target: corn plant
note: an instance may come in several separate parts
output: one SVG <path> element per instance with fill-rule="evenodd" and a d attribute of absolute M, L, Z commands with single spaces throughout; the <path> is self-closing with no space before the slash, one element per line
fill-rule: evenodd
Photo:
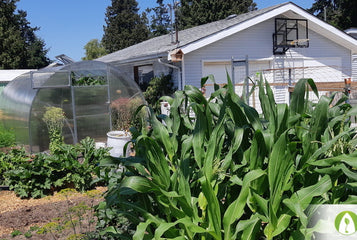
<path fill-rule="evenodd" d="M 113 160 L 113 165 L 121 162 L 126 168 L 123 179 L 116 184 L 109 187 L 105 205 L 107 211 L 126 218 L 136 231 L 123 232 L 113 220 L 102 225 L 102 235 L 110 236 L 116 239 L 124 238 L 143 239 L 227 239 L 309 239 L 314 237 L 314 232 L 317 226 L 309 224 L 309 213 L 314 210 L 310 204 L 339 203 L 356 203 L 357 159 L 355 129 L 350 128 L 351 119 L 357 112 L 357 108 L 352 108 L 342 99 L 332 106 L 333 97 L 321 97 L 317 103 L 310 102 L 308 98 L 309 88 L 318 94 L 315 84 L 311 79 L 301 79 L 296 85 L 289 105 L 276 103 L 270 85 L 262 79 L 257 83 L 262 110 L 261 114 L 246 104 L 234 91 L 234 87 L 228 77 L 228 84 L 222 88 L 215 84 L 215 92 L 207 100 L 198 88 L 186 85 L 184 91 L 176 91 L 172 98 L 166 97 L 171 106 L 169 116 L 158 115 L 151 111 L 149 126 L 134 134 L 133 142 L 136 153 L 135 157 Z M 209 78 L 203 78 L 203 85 Z"/>

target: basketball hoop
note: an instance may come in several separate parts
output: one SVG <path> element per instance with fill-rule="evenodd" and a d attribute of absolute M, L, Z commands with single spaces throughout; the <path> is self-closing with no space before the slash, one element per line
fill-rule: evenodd
<path fill-rule="evenodd" d="M 289 44 L 296 47 L 308 47 L 309 45 L 309 39 L 295 39 L 297 40 L 290 41 L 290 43 Z"/>
<path fill-rule="evenodd" d="M 273 54 L 285 54 L 289 48 L 305 48 L 309 47 L 308 30 L 308 23 L 306 19 L 299 19 L 279 18 L 275 18 L 275 31 L 273 34 Z"/>

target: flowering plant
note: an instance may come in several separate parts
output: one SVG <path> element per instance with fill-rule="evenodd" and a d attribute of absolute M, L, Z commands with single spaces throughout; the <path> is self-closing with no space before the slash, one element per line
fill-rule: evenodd
<path fill-rule="evenodd" d="M 58 145 L 62 144 L 64 141 L 64 139 L 62 135 L 62 129 L 64 125 L 65 115 L 62 109 L 62 108 L 55 107 L 51 106 L 52 107 L 46 107 L 46 112 L 44 113 L 43 120 L 46 123 L 49 133 L 50 142 L 49 147 L 50 151 L 52 152 L 56 149 Z"/>

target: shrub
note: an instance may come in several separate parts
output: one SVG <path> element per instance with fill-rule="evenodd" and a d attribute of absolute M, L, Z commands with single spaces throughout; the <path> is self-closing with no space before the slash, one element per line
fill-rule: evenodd
<path fill-rule="evenodd" d="M 117 184 L 110 185 L 105 204 L 101 205 L 101 214 L 105 211 L 110 214 L 99 216 L 101 234 L 116 239 L 123 237 L 138 239 L 258 239 L 309 239 L 313 236 L 314 226 L 308 226 L 308 204 L 356 203 L 355 170 L 356 148 L 355 129 L 350 128 L 350 117 L 355 116 L 357 109 L 345 104 L 343 99 L 330 107 L 333 99 L 323 96 L 315 105 L 306 98 L 306 90 L 308 85 L 318 94 L 314 82 L 310 79 L 302 79 L 296 85 L 290 104 L 276 104 L 270 85 L 261 79 L 258 83 L 259 95 L 263 113 L 259 115 L 257 111 L 244 103 L 234 92 L 232 83 L 228 79 L 228 85 L 222 88 L 215 84 L 215 91 L 208 100 L 202 94 L 200 90 L 192 86 L 185 86 L 184 91 L 177 91 L 170 101 L 170 116 L 160 119 L 152 112 L 150 119 L 150 129 L 143 128 L 139 134 L 134 135 L 134 148 L 137 156 L 120 159 L 126 168 L 123 179 Z M 123 232 L 122 224 L 118 220 L 120 216 L 127 218 L 131 227 Z M 195 117 L 190 117 L 189 111 L 194 112 Z"/>

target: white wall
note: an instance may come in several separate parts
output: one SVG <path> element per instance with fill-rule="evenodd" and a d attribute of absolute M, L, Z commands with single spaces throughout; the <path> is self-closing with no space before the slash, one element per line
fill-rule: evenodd
<path fill-rule="evenodd" d="M 200 78 L 210 73 L 211 70 L 217 73 L 216 80 L 220 83 L 226 82 L 225 76 L 226 68 L 231 75 L 231 70 L 230 59 L 245 59 L 247 54 L 250 64 L 250 73 L 253 78 L 255 74 L 252 69 L 261 66 L 270 69 L 263 72 L 268 81 L 276 83 L 278 86 L 272 86 L 277 103 L 289 103 L 289 97 L 288 87 L 289 79 L 289 72 L 287 68 L 291 68 L 291 83 L 297 82 L 301 78 L 311 78 L 318 82 L 332 82 L 343 81 L 343 79 L 352 75 L 351 63 L 351 54 L 349 50 L 309 29 L 309 48 L 290 48 L 285 55 L 273 55 L 273 45 L 272 35 L 274 31 L 274 19 L 270 19 L 253 27 L 192 52 L 185 55 L 184 62 L 184 75 L 186 84 L 190 84 L 200 88 Z M 260 107 L 257 90 L 253 97 L 250 98 L 250 105 L 254 104 L 259 112 Z M 238 94 L 242 94 L 242 87 L 235 87 Z M 357 60 L 355 60 L 355 75 L 357 78 Z M 223 70 L 218 70 L 220 64 Z"/>
<path fill-rule="evenodd" d="M 272 35 L 274 28 L 274 21 L 273 20 L 256 25 L 254 29 L 248 29 L 239 33 L 222 40 L 214 43 L 185 55 L 184 61 L 185 65 L 185 76 L 186 84 L 190 84 L 199 87 L 202 74 L 202 65 L 203 61 L 209 61 L 224 60 L 229 61 L 232 57 L 235 59 L 244 59 L 247 54 L 250 59 L 256 59 L 264 57 L 272 57 Z"/>
<path fill-rule="evenodd" d="M 253 27 L 197 50 L 185 55 L 185 71 L 184 75 L 186 84 L 191 84 L 198 87 L 200 86 L 200 80 L 203 75 L 203 63 L 206 61 L 228 61 L 233 57 L 236 59 L 243 59 L 248 55 L 249 60 L 264 59 L 270 59 L 272 67 L 277 67 L 278 65 L 274 64 L 275 60 L 281 58 L 278 56 L 275 58 L 272 51 L 272 35 L 274 31 L 274 19 L 270 19 Z M 332 66 L 327 70 L 334 72 L 330 76 L 339 72 L 340 79 L 334 81 L 343 81 L 343 78 L 351 76 L 351 58 L 349 50 L 323 37 L 317 33 L 310 30 L 309 33 L 310 44 L 309 48 L 292 48 L 282 57 L 285 62 L 285 66 L 295 62 L 296 66 L 307 67 L 310 65 L 323 65 L 327 63 L 338 63 L 340 66 Z M 310 73 L 303 77 L 315 77 Z M 295 77 L 302 77 L 301 73 Z M 320 74 L 327 71 L 321 71 Z"/>
<path fill-rule="evenodd" d="M 357 55 L 353 55 L 352 58 L 352 81 L 357 81 Z"/>

